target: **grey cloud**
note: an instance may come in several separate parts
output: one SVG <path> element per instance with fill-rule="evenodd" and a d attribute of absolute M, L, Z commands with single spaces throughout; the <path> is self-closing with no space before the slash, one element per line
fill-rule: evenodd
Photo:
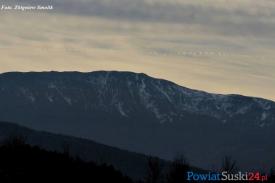
<path fill-rule="evenodd" d="M 230 35 L 253 36 L 267 37 L 268 36 L 275 36 L 274 30 L 275 26 L 275 8 L 271 6 L 270 8 L 266 7 L 264 8 L 255 6 L 251 12 L 250 7 L 232 8 L 220 7 L 205 5 L 170 3 L 149 3 L 145 0 L 111 0 L 113 1 L 96 0 L 82 1 L 78 2 L 69 0 L 70 1 L 54 1 L 56 9 L 59 12 L 71 14 L 94 16 L 98 16 L 111 19 L 122 20 L 154 22 L 200 25 L 206 30 L 215 31 L 218 33 Z"/>
<path fill-rule="evenodd" d="M 192 22 L 198 23 L 206 21 L 214 21 L 222 17 L 230 18 L 232 15 L 235 20 L 235 18 L 256 19 L 272 17 L 274 18 L 275 14 L 273 6 L 269 7 L 253 6 L 252 8 L 243 6 L 240 8 L 228 8 L 227 3 L 222 6 L 215 6 L 210 3 L 201 4 L 187 3 L 188 2 L 192 2 L 192 0 L 184 0 L 180 2 L 187 2 L 185 3 L 179 3 L 179 1 L 143 0 L 81 0 L 57 0 L 53 1 L 49 0 L 3 0 L 9 2 L 22 2 L 30 4 L 33 3 L 46 4 L 51 3 L 55 5 L 57 12 L 69 13 L 70 14 L 89 15 L 102 16 L 112 18 L 120 18 L 153 21 L 157 21 L 185 22 Z M 233 4 L 237 4 L 238 1 L 234 1 Z"/>
<path fill-rule="evenodd" d="M 275 5 L 270 1 L 263 1 L 252 6 L 250 2 L 245 4 L 238 0 L 233 2 L 225 1 L 222 5 L 217 1 L 213 0 L 208 3 L 194 3 L 190 0 L 179 1 L 175 0 L 170 1 L 158 0 L 79 0 L 57 0 L 53 1 L 47 0 L 17 0 L 17 2 L 29 4 L 37 3 L 46 4 L 50 3 L 54 5 L 56 13 L 61 13 L 77 15 L 93 16 L 97 16 L 112 19 L 119 20 L 142 21 L 187 24 L 200 25 L 204 27 L 204 29 L 215 31 L 222 34 L 236 35 L 265 36 L 274 36 L 275 20 Z M 230 5 L 236 5 L 231 7 Z"/>

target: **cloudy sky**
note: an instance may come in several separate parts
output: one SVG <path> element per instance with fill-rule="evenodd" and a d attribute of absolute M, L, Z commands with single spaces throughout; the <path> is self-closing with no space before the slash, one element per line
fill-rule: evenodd
<path fill-rule="evenodd" d="M 83 71 L 106 70 L 126 70 L 146 73 L 152 76 L 170 80 L 187 87 L 218 93 L 235 93 L 266 98 L 275 100 L 275 1 L 271 0 L 166 0 L 17 0 L 0 0 L 0 4 L 10 5 L 15 4 L 27 5 L 50 4 L 54 6 L 54 11 L 0 11 L 0 72 L 19 71 L 41 71 L 54 70 L 63 71 L 74 70 Z"/>

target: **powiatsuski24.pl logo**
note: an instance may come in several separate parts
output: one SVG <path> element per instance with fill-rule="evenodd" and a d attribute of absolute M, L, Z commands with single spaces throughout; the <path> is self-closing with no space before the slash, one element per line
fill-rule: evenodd
<path fill-rule="evenodd" d="M 215 173 L 211 172 L 207 173 L 196 173 L 192 171 L 188 171 L 187 174 L 187 180 L 190 181 L 251 181 L 255 182 L 260 181 L 258 182 L 263 182 L 268 180 L 268 176 L 266 175 L 264 175 L 259 172 L 248 172 L 242 173 L 244 172 L 233 173 L 229 173 L 226 171 L 224 171 L 220 173 Z"/>

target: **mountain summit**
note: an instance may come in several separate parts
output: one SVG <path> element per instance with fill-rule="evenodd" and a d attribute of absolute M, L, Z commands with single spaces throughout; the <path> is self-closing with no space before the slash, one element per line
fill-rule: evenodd
<path fill-rule="evenodd" d="M 274 161 L 270 162 L 275 151 L 271 144 L 270 139 L 274 139 L 275 119 L 275 102 L 263 99 L 238 95 L 227 95 L 213 94 L 183 87 L 169 81 L 153 78 L 146 75 L 128 72 L 104 71 L 98 71 L 89 73 L 69 72 L 53 72 L 5 73 L 0 75 L 0 120 L 11 121 L 36 129 L 88 138 L 110 145 L 138 152 L 156 155 L 169 159 L 178 153 L 182 153 L 196 165 L 204 167 L 216 166 L 224 155 L 231 155 L 240 162 L 240 166 L 246 168 L 251 167 L 268 168 Z M 255 156 L 260 158 L 255 160 Z"/>

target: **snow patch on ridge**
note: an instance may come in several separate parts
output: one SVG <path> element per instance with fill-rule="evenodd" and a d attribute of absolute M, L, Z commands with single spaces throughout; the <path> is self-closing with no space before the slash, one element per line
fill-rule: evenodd
<path fill-rule="evenodd" d="M 122 106 L 122 103 L 119 102 L 117 105 L 117 108 L 119 112 L 122 116 L 127 117 L 128 116 L 124 110 Z"/>

